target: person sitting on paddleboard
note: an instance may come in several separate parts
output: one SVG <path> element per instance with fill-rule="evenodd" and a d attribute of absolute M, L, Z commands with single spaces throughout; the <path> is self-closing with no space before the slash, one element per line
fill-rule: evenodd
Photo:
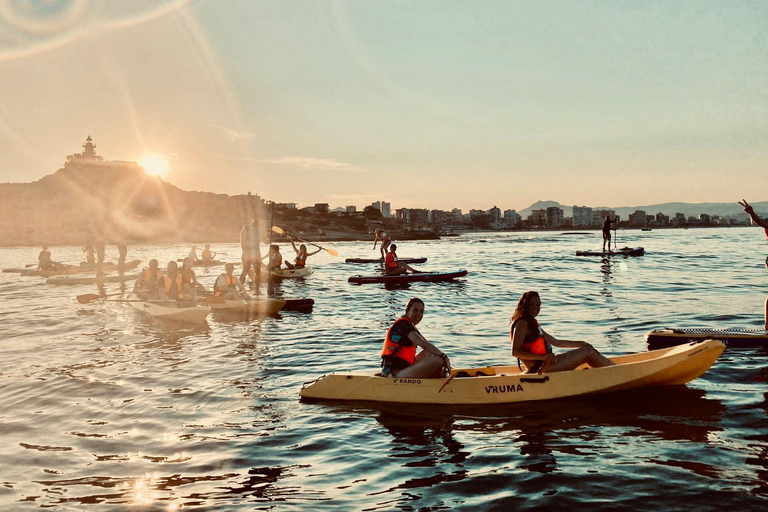
<path fill-rule="evenodd" d="M 47 246 L 43 246 L 41 251 L 38 256 L 38 269 L 47 270 L 54 269 L 55 267 L 54 263 L 51 258 L 51 254 Z"/>
<path fill-rule="evenodd" d="M 205 263 L 209 263 L 213 261 L 214 261 L 215 255 L 218 253 L 213 253 L 210 249 L 210 245 L 206 244 L 204 249 L 201 254 L 202 261 Z"/>
<path fill-rule="evenodd" d="M 286 260 L 284 262 L 287 268 L 291 269 L 298 268 L 305 268 L 306 264 L 306 259 L 310 256 L 316 254 L 321 251 L 321 248 L 308 254 L 305 244 L 301 244 L 297 250 L 293 239 L 291 237 L 291 243 L 293 248 L 296 253 L 296 257 L 293 264 Z"/>
<path fill-rule="evenodd" d="M 228 262 L 225 266 L 225 273 L 222 273 L 216 280 L 213 287 L 214 297 L 220 297 L 224 300 L 239 300 L 242 298 L 246 300 L 251 300 L 251 298 L 246 291 L 239 279 L 233 274 L 234 270 L 234 264 Z"/>
<path fill-rule="evenodd" d="M 611 224 L 617 222 L 611 219 L 610 217 L 606 216 L 603 223 L 602 229 L 603 243 L 603 247 L 602 249 L 604 253 L 606 250 L 606 243 L 607 241 L 608 251 L 610 251 L 611 239 Z"/>
<path fill-rule="evenodd" d="M 415 269 L 403 262 L 398 260 L 396 253 L 397 245 L 393 243 L 390 247 L 390 252 L 386 256 L 384 264 L 385 275 L 402 275 L 410 271 L 414 273 L 421 273 L 421 271 Z"/>
<path fill-rule="evenodd" d="M 203 288 L 201 284 L 196 279 L 196 275 L 192 267 L 193 261 L 191 257 L 184 258 L 180 272 L 182 279 L 183 291 L 184 295 L 188 297 L 192 300 L 196 300 L 197 296 L 197 290 Z"/>
<path fill-rule="evenodd" d="M 558 340 L 544 331 L 536 320 L 541 308 L 541 301 L 538 293 L 534 291 L 528 291 L 522 295 L 510 320 L 511 324 L 510 333 L 512 344 L 512 354 L 521 361 L 528 373 L 536 373 L 572 370 L 585 363 L 594 368 L 615 365 L 612 361 L 602 355 L 588 343 L 583 341 Z M 552 351 L 552 346 L 577 349 L 556 356 Z"/>
<path fill-rule="evenodd" d="M 149 262 L 149 267 L 144 269 L 139 276 L 136 281 L 133 288 L 133 292 L 139 299 L 144 300 L 159 299 L 159 287 L 162 281 L 163 273 L 158 267 L 158 259 L 151 259 Z"/>
<path fill-rule="evenodd" d="M 381 353 L 382 361 L 382 376 L 401 378 L 442 378 L 451 371 L 451 365 L 448 356 L 424 338 L 415 326 L 422 320 L 424 312 L 424 302 L 418 298 L 412 298 L 407 302 L 405 315 L 399 319 L 391 326 L 386 335 Z M 417 354 L 417 347 L 421 347 L 421 351 Z"/>
<path fill-rule="evenodd" d="M 747 203 L 744 199 L 738 203 L 743 207 L 743 208 L 746 213 L 750 216 L 752 223 L 764 228 L 767 239 L 768 237 L 768 221 L 759 217 L 754 211 L 753 207 Z M 764 306 L 765 312 L 764 329 L 768 332 L 768 298 L 767 298 Z M 768 256 L 765 263 L 768 270 Z"/>
<path fill-rule="evenodd" d="M 386 231 L 382 228 L 377 228 L 375 231 L 375 237 L 373 249 L 375 250 L 377 243 L 381 240 L 380 250 L 381 254 L 381 258 L 384 259 L 387 252 L 387 247 L 391 244 L 391 240 L 389 236 Z"/>

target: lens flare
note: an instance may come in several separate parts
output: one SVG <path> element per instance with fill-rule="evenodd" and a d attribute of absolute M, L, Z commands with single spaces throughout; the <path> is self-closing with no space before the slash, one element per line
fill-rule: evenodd
<path fill-rule="evenodd" d="M 147 174 L 154 176 L 162 176 L 168 171 L 168 164 L 166 160 L 163 156 L 156 154 L 146 154 L 138 162 Z"/>

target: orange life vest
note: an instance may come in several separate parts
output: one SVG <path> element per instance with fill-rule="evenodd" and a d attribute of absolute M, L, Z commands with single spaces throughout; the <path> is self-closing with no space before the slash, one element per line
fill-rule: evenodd
<path fill-rule="evenodd" d="M 168 276 L 163 276 L 164 282 L 164 286 L 166 295 L 170 295 L 173 284 L 176 284 L 177 299 L 183 299 L 184 297 L 182 290 L 183 290 L 183 282 L 181 274 L 177 273 L 175 278 L 173 279 Z"/>
<path fill-rule="evenodd" d="M 306 257 L 303 257 L 303 259 L 300 255 L 297 255 L 296 259 L 295 257 L 295 266 L 298 267 L 305 267 L 306 263 Z"/>
<path fill-rule="evenodd" d="M 392 329 L 401 321 L 406 321 L 412 324 L 414 323 L 407 317 L 403 316 L 394 323 L 387 333 L 384 342 L 381 354 L 382 357 L 397 357 L 402 359 L 412 365 L 415 361 L 416 350 L 417 348 L 415 344 L 411 346 L 403 346 L 398 342 L 401 340 L 392 338 Z"/>
<path fill-rule="evenodd" d="M 218 288 L 218 278 L 214 284 L 214 296 L 221 296 L 224 292 L 226 290 L 232 289 L 236 289 L 236 283 L 238 278 L 234 275 L 230 277 L 230 276 L 224 273 L 219 276 L 224 277 L 225 281 L 225 288 Z"/>
<path fill-rule="evenodd" d="M 139 284 L 139 289 L 145 291 L 149 290 L 150 284 L 157 286 L 160 280 L 163 276 L 162 271 L 158 268 L 155 272 L 154 277 L 150 268 L 147 268 L 142 271 L 141 280 Z"/>
<path fill-rule="evenodd" d="M 551 352 L 551 349 L 543 336 L 543 331 L 537 321 L 536 324 L 536 330 L 529 330 L 524 339 L 522 346 L 525 350 L 537 355 L 545 355 Z M 514 321 L 510 330 L 510 336 L 513 342 L 514 327 L 519 318 Z"/>

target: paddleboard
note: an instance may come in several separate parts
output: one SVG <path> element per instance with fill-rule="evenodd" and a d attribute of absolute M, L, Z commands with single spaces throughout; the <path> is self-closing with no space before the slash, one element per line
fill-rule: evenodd
<path fill-rule="evenodd" d="M 306 277 L 310 275 L 314 272 L 313 268 L 309 266 L 305 266 L 307 267 L 292 269 L 282 268 L 268 272 L 275 278 L 293 278 Z M 265 268 L 262 268 L 261 274 L 263 279 L 267 277 L 267 272 Z"/>
<path fill-rule="evenodd" d="M 751 348 L 768 347 L 768 331 L 762 330 L 738 329 L 684 328 L 665 328 L 650 331 L 644 335 L 649 349 L 656 349 L 670 347 L 687 343 L 693 341 L 698 341 L 708 339 L 722 340 L 729 348 Z"/>
<path fill-rule="evenodd" d="M 356 258 L 348 258 L 344 261 L 347 263 L 363 264 L 364 263 L 384 263 L 384 259 L 380 258 L 376 259 Z M 424 257 L 419 258 L 398 258 L 398 261 L 409 264 L 414 263 L 425 263 L 428 258 Z"/>
<path fill-rule="evenodd" d="M 612 251 L 576 251 L 576 256 L 640 256 L 644 255 L 644 248 L 642 247 L 632 248 L 627 247 Z"/>
<path fill-rule="evenodd" d="M 364 276 L 360 275 L 349 277 L 348 282 L 356 284 L 383 283 L 398 283 L 421 282 L 433 282 L 446 281 L 465 276 L 468 274 L 468 271 L 463 269 L 455 272 L 432 272 L 410 273 L 402 275 L 376 275 Z"/>

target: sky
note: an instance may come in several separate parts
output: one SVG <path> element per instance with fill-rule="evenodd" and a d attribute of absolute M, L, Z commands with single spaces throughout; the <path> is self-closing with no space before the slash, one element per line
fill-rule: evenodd
<path fill-rule="evenodd" d="M 232 194 L 252 192 L 272 201 L 362 207 L 382 199 L 396 208 L 524 209 L 539 199 L 588 206 L 627 206 L 674 202 L 767 201 L 768 195 L 768 1 L 436 1 L 186 0 L 34 1 L 4 0 L 0 2 L 0 182 L 32 182 L 54 172 L 91 134 L 101 155 L 110 160 L 138 161 L 150 154 L 161 156 L 169 164 L 164 179 L 183 189 Z"/>

